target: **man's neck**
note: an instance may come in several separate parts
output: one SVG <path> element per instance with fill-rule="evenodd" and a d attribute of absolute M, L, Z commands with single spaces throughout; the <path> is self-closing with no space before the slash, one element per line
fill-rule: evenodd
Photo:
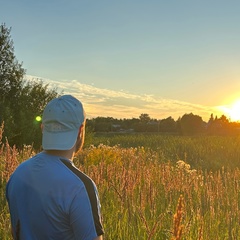
<path fill-rule="evenodd" d="M 69 160 L 73 160 L 74 154 L 74 153 L 72 149 L 68 150 L 44 150 L 44 152 L 50 155 L 58 156 L 61 157 L 69 159 Z"/>

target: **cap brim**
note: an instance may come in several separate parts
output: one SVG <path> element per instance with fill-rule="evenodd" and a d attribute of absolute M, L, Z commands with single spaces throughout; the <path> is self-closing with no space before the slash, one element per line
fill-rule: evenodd
<path fill-rule="evenodd" d="M 51 132 L 43 131 L 42 142 L 42 146 L 44 150 L 68 150 L 72 148 L 76 142 L 78 133 L 78 130 L 71 130 L 73 131 L 61 132 Z"/>

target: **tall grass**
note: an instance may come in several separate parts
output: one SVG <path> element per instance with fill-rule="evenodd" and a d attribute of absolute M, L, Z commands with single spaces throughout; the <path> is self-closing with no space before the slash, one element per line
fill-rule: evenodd
<path fill-rule="evenodd" d="M 219 171 L 211 172 L 193 169 L 183 161 L 179 160 L 174 166 L 171 162 L 163 162 L 159 161 L 159 155 L 152 150 L 147 151 L 143 148 L 131 148 L 127 149 L 119 147 L 111 147 L 103 145 L 97 147 L 93 147 L 86 152 L 76 160 L 76 164 L 84 171 L 88 173 L 96 182 L 99 187 L 103 208 L 104 223 L 106 227 L 106 239 L 181 239 L 201 239 L 238 239 L 239 220 L 239 189 L 240 171 L 237 169 L 227 169 L 223 168 Z M 92 156 L 96 156 L 97 162 L 88 164 L 88 159 L 92 160 Z M 181 229 L 181 234 L 176 234 L 176 229 Z M 175 220 L 180 218 L 178 226 Z M 181 199 L 181 207 L 176 208 L 179 204 Z M 77 164 L 80 162 L 84 164 Z"/>
<path fill-rule="evenodd" d="M 144 148 L 149 148 L 155 151 L 159 156 L 162 161 L 170 161 L 175 162 L 180 159 L 186 161 L 194 168 L 199 169 L 218 170 L 226 166 L 230 168 L 240 167 L 240 136 L 191 136 L 181 136 L 163 135 L 150 133 L 148 134 L 131 134 L 127 135 L 119 134 L 111 135 L 113 134 L 98 134 L 95 138 L 91 138 L 95 145 L 104 144 L 104 145 L 113 146 L 118 145 L 124 148 L 144 146 Z"/>
<path fill-rule="evenodd" d="M 240 170 L 236 167 L 227 165 L 234 159 L 238 159 L 238 152 L 239 139 L 235 138 L 233 142 L 225 141 L 222 137 L 207 139 L 202 138 L 172 137 L 160 138 L 156 144 L 149 136 L 148 140 L 152 141 L 153 147 L 147 144 L 146 138 L 134 146 L 130 144 L 131 140 L 129 136 L 116 141 L 115 145 L 110 143 L 110 139 L 108 144 L 98 144 L 86 147 L 82 153 L 73 160 L 76 166 L 93 178 L 98 186 L 102 207 L 103 224 L 106 232 L 104 239 L 134 240 L 189 239 L 208 240 L 239 239 L 240 233 Z M 34 153 L 31 147 L 26 147 L 21 152 L 7 144 L 1 144 L 0 153 L 1 186 L 0 239 L 10 239 L 9 215 L 4 195 L 5 184 L 12 172 L 19 163 Z M 204 154 L 212 152 L 212 165 L 219 158 L 220 167 L 216 168 L 212 171 L 207 167 L 202 168 L 200 164 L 196 167 L 188 161 L 192 146 L 192 157 L 196 150 L 198 158 L 209 158 Z M 175 151 L 180 147 L 183 153 L 179 150 L 178 155 Z M 189 150 L 186 143 L 190 144 Z M 127 141 L 129 145 L 124 146 Z"/>

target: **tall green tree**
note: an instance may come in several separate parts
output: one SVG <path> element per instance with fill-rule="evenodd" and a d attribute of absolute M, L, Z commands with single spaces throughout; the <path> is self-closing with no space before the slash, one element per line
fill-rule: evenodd
<path fill-rule="evenodd" d="M 180 120 L 180 125 L 182 134 L 185 135 L 193 135 L 198 134 L 203 132 L 204 128 L 204 123 L 201 117 L 197 115 L 191 113 L 189 114 L 184 114 Z"/>
<path fill-rule="evenodd" d="M 146 124 L 147 123 L 152 119 L 150 118 L 149 114 L 143 113 L 139 116 L 139 118 L 141 122 Z"/>
<path fill-rule="evenodd" d="M 37 80 L 29 81 L 24 80 L 25 70 L 15 57 L 14 50 L 13 41 L 10 34 L 11 28 L 7 28 L 5 24 L 1 24 L 0 27 L 0 123 L 4 121 L 4 137 L 7 137 L 11 145 L 15 144 L 19 147 L 25 144 L 29 145 L 34 142 L 36 146 L 40 147 L 41 137 L 40 123 L 35 120 L 37 116 L 42 114 L 42 111 L 47 102 L 58 95 L 56 89 L 48 90 L 48 85 L 44 85 L 41 81 Z"/>
<path fill-rule="evenodd" d="M 18 101 L 18 97 L 21 91 L 22 84 L 23 80 L 23 77 L 25 73 L 25 69 L 22 67 L 22 63 L 19 63 L 16 58 L 14 52 L 13 39 L 12 41 L 10 33 L 12 28 L 7 28 L 5 24 L 1 24 L 0 27 L 0 121 L 5 123 L 5 128 L 3 132 L 11 134 L 14 130 L 12 126 L 14 125 L 15 112 L 14 111 L 15 106 Z"/>
<path fill-rule="evenodd" d="M 171 117 L 165 118 L 167 119 L 162 119 L 159 123 L 159 131 L 162 132 L 176 132 L 177 128 L 175 120 L 170 116 Z"/>
<path fill-rule="evenodd" d="M 19 63 L 15 56 L 14 52 L 14 48 L 13 41 L 10 34 L 11 28 L 7 28 L 5 24 L 1 24 L 3 25 L 0 25 L 0 98 L 1 102 L 4 101 L 8 101 L 11 105 L 14 104 L 18 95 L 21 90 L 23 79 L 24 73 L 25 75 L 25 70 L 22 66 L 22 63 Z"/>

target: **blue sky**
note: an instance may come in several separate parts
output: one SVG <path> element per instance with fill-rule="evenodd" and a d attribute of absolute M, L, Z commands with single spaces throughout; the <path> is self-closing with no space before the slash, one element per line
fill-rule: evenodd
<path fill-rule="evenodd" d="M 0 24 L 5 22 L 8 27 L 12 27 L 11 35 L 14 42 L 16 56 L 19 61 L 23 61 L 23 66 L 27 71 L 27 78 L 31 80 L 32 76 L 41 78 L 52 86 L 56 86 L 65 93 L 71 93 L 77 96 L 84 104 L 89 117 L 100 116 L 110 116 L 120 118 L 138 117 L 142 113 L 147 113 L 152 117 L 160 119 L 171 116 L 176 119 L 186 113 L 192 112 L 201 116 L 207 121 L 211 113 L 221 115 L 220 109 L 225 109 L 240 97 L 240 1 L 215 1 L 143 0 L 120 1 L 112 0 L 84 0 L 49 0 L 36 1 L 28 0 L 0 0 Z"/>

